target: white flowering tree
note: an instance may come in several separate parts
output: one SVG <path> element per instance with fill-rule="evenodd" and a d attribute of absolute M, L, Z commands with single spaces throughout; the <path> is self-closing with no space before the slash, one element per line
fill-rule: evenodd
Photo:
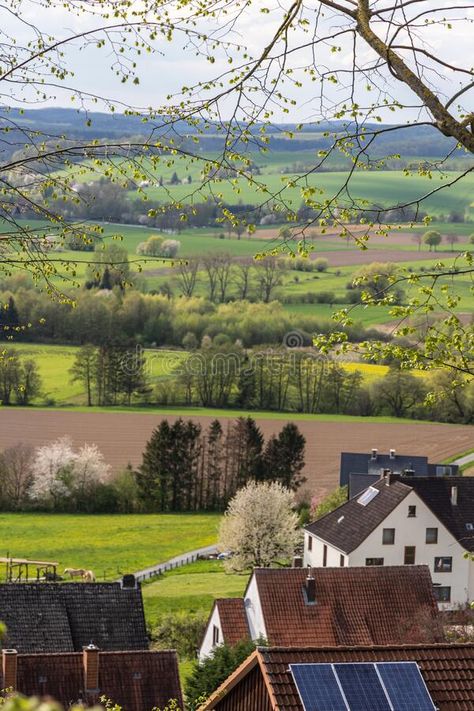
<path fill-rule="evenodd" d="M 219 549 L 231 553 L 230 558 L 225 562 L 228 568 L 234 570 L 242 570 L 252 567 L 268 567 L 277 561 L 287 559 L 293 555 L 300 536 L 297 516 L 293 509 L 294 505 L 294 494 L 279 483 L 262 483 L 250 482 L 244 488 L 240 489 L 230 502 L 220 527 L 219 538 Z"/>
<path fill-rule="evenodd" d="M 63 437 L 37 449 L 34 456 L 32 470 L 33 481 L 30 492 L 32 498 L 39 501 L 51 502 L 56 505 L 60 499 L 75 496 L 80 498 L 89 493 L 98 484 L 104 482 L 110 471 L 110 466 L 105 462 L 102 454 L 96 445 L 85 444 L 76 452 L 69 437 Z"/>

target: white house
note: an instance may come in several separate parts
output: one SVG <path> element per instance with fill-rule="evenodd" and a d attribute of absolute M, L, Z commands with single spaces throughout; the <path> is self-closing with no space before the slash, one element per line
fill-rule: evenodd
<path fill-rule="evenodd" d="M 474 551 L 474 478 L 465 477 L 435 478 L 425 477 L 421 478 L 395 477 L 387 473 L 377 482 L 333 511 L 305 528 L 304 563 L 313 567 L 346 566 L 392 566 L 420 564 L 428 566 L 432 577 L 434 595 L 442 609 L 452 609 L 474 599 L 474 563 L 472 559 Z"/>

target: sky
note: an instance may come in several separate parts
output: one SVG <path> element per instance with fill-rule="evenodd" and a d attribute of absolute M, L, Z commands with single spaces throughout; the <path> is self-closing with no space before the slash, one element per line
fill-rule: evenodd
<path fill-rule="evenodd" d="M 168 94 L 178 95 L 183 85 L 189 86 L 209 79 L 229 69 L 228 59 L 223 51 L 216 50 L 213 64 L 184 47 L 183 35 L 177 33 L 171 43 L 160 37 L 154 44 L 154 52 L 136 57 L 138 82 L 129 81 L 123 84 L 113 67 L 115 59 L 109 45 L 98 50 L 91 41 L 85 48 L 80 40 L 65 45 L 63 60 L 76 74 L 62 83 L 102 97 L 109 97 L 116 105 L 118 110 L 127 105 L 139 108 L 169 106 Z M 33 37 L 32 26 L 36 25 L 58 39 L 99 26 L 99 22 L 86 15 L 68 12 L 57 0 L 49 0 L 42 6 L 33 0 L 22 0 L 21 23 L 0 7 L 0 33 L 9 33 L 19 45 L 25 45 Z M 272 0 L 268 5 L 270 12 L 262 14 L 263 2 L 254 2 L 240 14 L 232 31 L 227 31 L 223 23 L 228 19 L 218 12 L 214 22 L 202 21 L 199 25 L 200 31 L 209 32 L 212 25 L 225 39 L 242 44 L 250 55 L 257 56 L 270 40 L 283 15 L 283 11 L 291 5 L 290 0 Z M 415 31 L 426 36 L 428 51 L 457 66 L 464 66 L 472 55 L 474 3 L 458 2 L 457 6 L 470 7 L 451 14 L 453 18 L 452 29 L 438 26 L 427 26 L 423 17 Z M 296 102 L 287 115 L 278 107 L 272 119 L 279 121 L 311 121 L 334 112 L 334 106 L 347 97 L 347 92 L 326 82 L 325 89 L 327 100 L 323 108 L 319 99 L 320 83 L 310 81 L 306 74 L 295 74 L 303 85 L 297 89 L 286 84 L 282 89 Z M 316 54 L 317 70 L 350 69 L 352 60 L 352 42 L 343 38 L 329 41 Z M 436 74 L 430 73 L 429 77 L 436 89 L 447 98 L 461 86 L 458 80 L 469 81 L 467 75 L 453 76 L 447 68 Z M 320 4 L 317 0 L 311 0 L 307 3 L 308 35 L 299 30 L 289 33 L 289 47 L 294 48 L 302 41 L 307 43 L 311 36 Z M 19 84 L 2 82 L 0 73 L 1 102 L 5 104 L 28 100 L 32 94 Z M 41 106 L 73 106 L 70 91 L 58 86 L 45 91 L 45 98 L 41 100 Z M 410 106 L 415 104 L 412 93 L 387 74 L 376 81 L 383 91 L 390 85 L 396 98 Z M 346 21 L 336 14 L 327 13 L 318 31 L 330 37 L 343 27 Z M 289 61 L 296 71 L 312 60 L 311 47 L 291 54 Z M 356 100 L 364 107 L 378 92 L 367 93 L 365 80 L 356 86 Z M 359 65 L 373 60 L 373 53 L 360 41 L 357 51 Z M 222 101 L 220 106 L 221 116 L 227 119 L 234 109 L 235 96 Z M 415 5 L 427 8 L 457 5 L 450 0 L 426 0 Z M 405 111 L 398 120 L 419 118 L 419 110 L 413 108 Z M 465 108 L 474 109 L 474 91 L 465 95 Z M 386 109 L 380 114 L 384 121 L 394 122 L 394 116 Z M 88 106 L 97 110 L 108 110 L 108 105 L 100 102 Z M 158 1 L 157 6 L 176 7 L 176 2 Z M 394 4 L 384 0 L 375 0 L 373 7 Z M 225 3 L 218 0 L 208 0 L 215 9 Z M 0 67 L 8 64 L 0 51 Z M 150 15 L 153 20 L 160 19 L 160 12 Z M 236 63 L 236 52 L 230 49 L 230 54 Z M 262 96 L 256 95 L 257 102 L 262 103 Z M 463 16 L 470 19 L 459 22 Z M 336 45 L 337 51 L 330 51 Z"/>

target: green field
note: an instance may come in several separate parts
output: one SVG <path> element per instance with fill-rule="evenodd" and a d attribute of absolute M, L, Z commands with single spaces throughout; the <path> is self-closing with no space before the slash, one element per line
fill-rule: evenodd
<path fill-rule="evenodd" d="M 225 573 L 222 561 L 200 561 L 168 572 L 156 580 L 143 586 L 143 593 L 146 617 L 149 624 L 155 625 L 162 616 L 171 613 L 184 611 L 189 614 L 200 613 L 204 615 L 209 614 L 214 599 L 224 597 L 237 597 L 242 595 L 248 581 L 248 573 L 242 575 Z"/>
<path fill-rule="evenodd" d="M 98 580 L 112 580 L 127 572 L 133 572 L 191 550 L 216 543 L 219 518 L 218 514 L 135 514 L 107 515 L 20 513 L 1 513 L 0 518 L 0 538 L 2 549 L 0 556 L 25 557 L 32 559 L 58 561 L 60 574 L 65 567 L 81 567 L 93 570 Z"/>

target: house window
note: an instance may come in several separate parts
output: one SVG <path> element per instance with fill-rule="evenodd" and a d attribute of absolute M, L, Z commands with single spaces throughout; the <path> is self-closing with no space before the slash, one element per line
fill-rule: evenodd
<path fill-rule="evenodd" d="M 444 573 L 444 572 L 448 573 L 452 572 L 452 557 L 435 557 L 434 562 L 434 572 L 437 573 Z"/>
<path fill-rule="evenodd" d="M 384 528 L 383 531 L 382 543 L 385 545 L 393 545 L 395 542 L 395 529 L 393 528 Z"/>
<path fill-rule="evenodd" d="M 426 528 L 426 544 L 437 544 L 438 542 L 438 529 L 436 528 Z"/>
<path fill-rule="evenodd" d="M 437 601 L 443 603 L 451 601 L 451 587 L 447 586 L 442 586 L 434 585 L 433 590 L 434 596 Z"/>
<path fill-rule="evenodd" d="M 312 551 L 312 536 L 310 535 L 308 535 L 308 551 Z"/>
<path fill-rule="evenodd" d="M 344 567 L 345 565 L 345 558 L 343 554 L 340 554 L 340 567 Z"/>
<path fill-rule="evenodd" d="M 384 563 L 384 558 L 366 558 L 365 563 L 366 566 L 382 566 Z"/>
<path fill-rule="evenodd" d="M 215 625 L 213 625 L 213 646 L 215 646 L 219 644 L 219 628 Z"/>
<path fill-rule="evenodd" d="M 409 505 L 408 508 L 408 517 L 416 517 L 416 505 Z"/>
<path fill-rule="evenodd" d="M 451 476 L 452 474 L 452 468 L 451 466 L 447 466 L 437 465 L 436 468 L 436 476 L 438 477 Z"/>
<path fill-rule="evenodd" d="M 326 567 L 327 565 L 327 545 L 324 544 L 323 549 L 323 564 L 322 562 L 323 567 Z"/>
<path fill-rule="evenodd" d="M 414 565 L 415 563 L 415 559 L 416 547 L 414 546 L 406 546 L 404 550 L 404 564 L 407 565 Z"/>

